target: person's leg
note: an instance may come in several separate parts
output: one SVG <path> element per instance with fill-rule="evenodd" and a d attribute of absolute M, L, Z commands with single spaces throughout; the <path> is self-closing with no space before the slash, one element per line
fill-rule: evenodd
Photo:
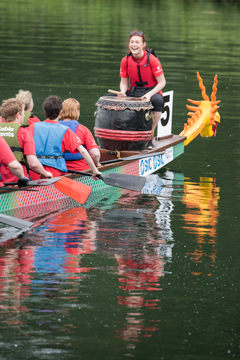
<path fill-rule="evenodd" d="M 153 107 L 152 113 L 153 117 L 152 132 L 153 137 L 154 137 L 154 133 L 159 121 L 161 117 L 161 113 L 163 106 L 163 97 L 158 93 L 154 95 L 153 95 L 151 99 L 151 100 Z"/>
<path fill-rule="evenodd" d="M 161 116 L 161 112 L 163 105 L 163 98 L 160 94 L 156 93 L 158 94 L 153 95 L 151 99 L 152 104 L 153 106 L 152 115 L 153 119 L 152 130 L 152 139 L 154 138 L 154 133 L 159 121 L 160 121 Z M 150 140 L 147 145 L 147 148 L 152 149 L 154 148 L 153 142 Z"/>
<path fill-rule="evenodd" d="M 154 139 L 154 133 L 159 121 L 161 117 L 161 112 L 157 111 L 152 111 L 153 118 L 152 131 L 152 136 Z"/>

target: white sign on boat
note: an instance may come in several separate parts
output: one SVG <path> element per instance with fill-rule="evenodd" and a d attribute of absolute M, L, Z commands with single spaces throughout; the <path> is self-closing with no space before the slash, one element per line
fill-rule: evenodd
<path fill-rule="evenodd" d="M 173 90 L 168 92 L 163 93 L 164 103 L 160 121 L 159 121 L 157 129 L 157 137 L 164 137 L 170 135 L 172 131 L 172 121 L 173 103 Z"/>

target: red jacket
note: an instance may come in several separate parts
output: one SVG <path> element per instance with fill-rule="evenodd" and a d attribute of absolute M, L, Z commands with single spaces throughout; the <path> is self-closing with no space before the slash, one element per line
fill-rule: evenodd
<path fill-rule="evenodd" d="M 139 63 L 135 61 L 132 55 L 128 56 L 128 70 L 130 81 L 130 83 L 132 87 L 136 86 L 151 87 L 155 86 L 157 83 L 155 76 L 153 74 L 148 58 L 148 56 L 154 56 L 151 54 L 146 54 L 145 52 L 145 54 Z"/>

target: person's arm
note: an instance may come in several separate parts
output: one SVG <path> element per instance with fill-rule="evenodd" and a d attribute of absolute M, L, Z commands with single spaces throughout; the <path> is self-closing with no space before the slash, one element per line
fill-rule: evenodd
<path fill-rule="evenodd" d="M 87 150 L 81 145 L 79 145 L 77 149 L 81 154 L 85 160 L 88 164 L 90 168 L 92 171 L 92 177 L 95 178 L 96 178 L 97 175 L 101 175 L 101 174 L 96 167 L 93 161 L 93 160 Z"/>
<path fill-rule="evenodd" d="M 121 77 L 120 84 L 120 90 L 123 96 L 126 96 L 126 93 L 128 89 L 128 78 L 125 78 Z"/>
<path fill-rule="evenodd" d="M 157 83 L 155 87 L 150 91 L 145 94 L 142 98 L 146 98 L 149 102 L 151 98 L 151 97 L 160 91 L 164 88 L 166 84 L 166 80 L 165 79 L 164 74 L 159 75 L 161 76 L 156 77 Z"/>
<path fill-rule="evenodd" d="M 120 66 L 120 90 L 123 96 L 126 96 L 126 93 L 128 89 L 129 83 L 128 66 L 128 60 L 126 55 L 124 58 L 122 58 Z M 121 96 L 121 95 L 117 95 L 120 96 Z"/>
<path fill-rule="evenodd" d="M 79 125 L 77 129 L 77 137 L 78 135 L 80 139 L 84 139 L 83 140 L 82 146 L 83 144 L 84 146 L 89 153 L 92 158 L 94 163 L 96 166 L 97 167 L 101 166 L 100 162 L 100 158 L 101 156 L 99 148 L 96 143 L 94 138 L 90 130 L 86 127 L 82 125 Z"/>
<path fill-rule="evenodd" d="M 92 158 L 94 163 L 97 167 L 101 165 L 100 162 L 100 152 L 98 148 L 93 148 L 87 151 L 89 152 L 89 153 Z"/>
<path fill-rule="evenodd" d="M 1 137 L 0 138 L 0 146 L 1 150 L 0 163 L 1 163 L 8 167 L 12 174 L 16 176 L 19 180 L 27 179 L 25 176 L 24 171 L 22 166 L 16 158 L 11 149 L 5 140 Z"/>
<path fill-rule="evenodd" d="M 43 177 L 46 178 L 51 178 L 53 177 L 51 173 L 45 170 L 44 168 L 35 155 L 26 155 L 27 162 L 31 170 L 37 173 Z"/>
<path fill-rule="evenodd" d="M 17 177 L 19 178 L 17 179 L 21 179 L 25 177 L 22 165 L 16 160 L 11 161 L 8 165 L 7 165 L 10 171 Z"/>
<path fill-rule="evenodd" d="M 26 127 L 20 127 L 18 131 L 18 140 L 20 145 L 24 150 L 24 154 L 26 158 L 27 163 L 32 171 L 33 171 L 45 178 L 51 178 L 53 177 L 51 173 L 45 170 L 44 168 L 36 156 L 35 146 L 32 129 L 34 129 L 33 125 L 30 126 L 25 128 Z"/>

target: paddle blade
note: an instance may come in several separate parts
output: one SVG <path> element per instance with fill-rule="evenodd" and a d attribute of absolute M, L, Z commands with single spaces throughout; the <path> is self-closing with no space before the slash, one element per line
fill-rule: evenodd
<path fill-rule="evenodd" d="M 141 190 L 145 183 L 146 179 L 145 177 L 116 173 L 109 173 L 111 174 L 106 174 L 101 176 L 101 178 L 105 183 L 109 185 L 126 189 L 136 191 L 141 191 Z"/>
<path fill-rule="evenodd" d="M 64 177 L 59 181 L 55 183 L 54 182 L 54 186 L 61 192 L 73 199 L 81 204 L 84 204 L 88 198 L 91 192 L 92 188 L 92 187 L 89 186 L 78 182 L 72 179 L 65 177 Z"/>
<path fill-rule="evenodd" d="M 33 224 L 34 223 L 29 221 L 23 220 L 18 218 L 3 214 L 0 214 L 0 222 L 1 222 L 8 225 L 15 227 L 19 229 L 26 230 L 30 228 Z"/>

